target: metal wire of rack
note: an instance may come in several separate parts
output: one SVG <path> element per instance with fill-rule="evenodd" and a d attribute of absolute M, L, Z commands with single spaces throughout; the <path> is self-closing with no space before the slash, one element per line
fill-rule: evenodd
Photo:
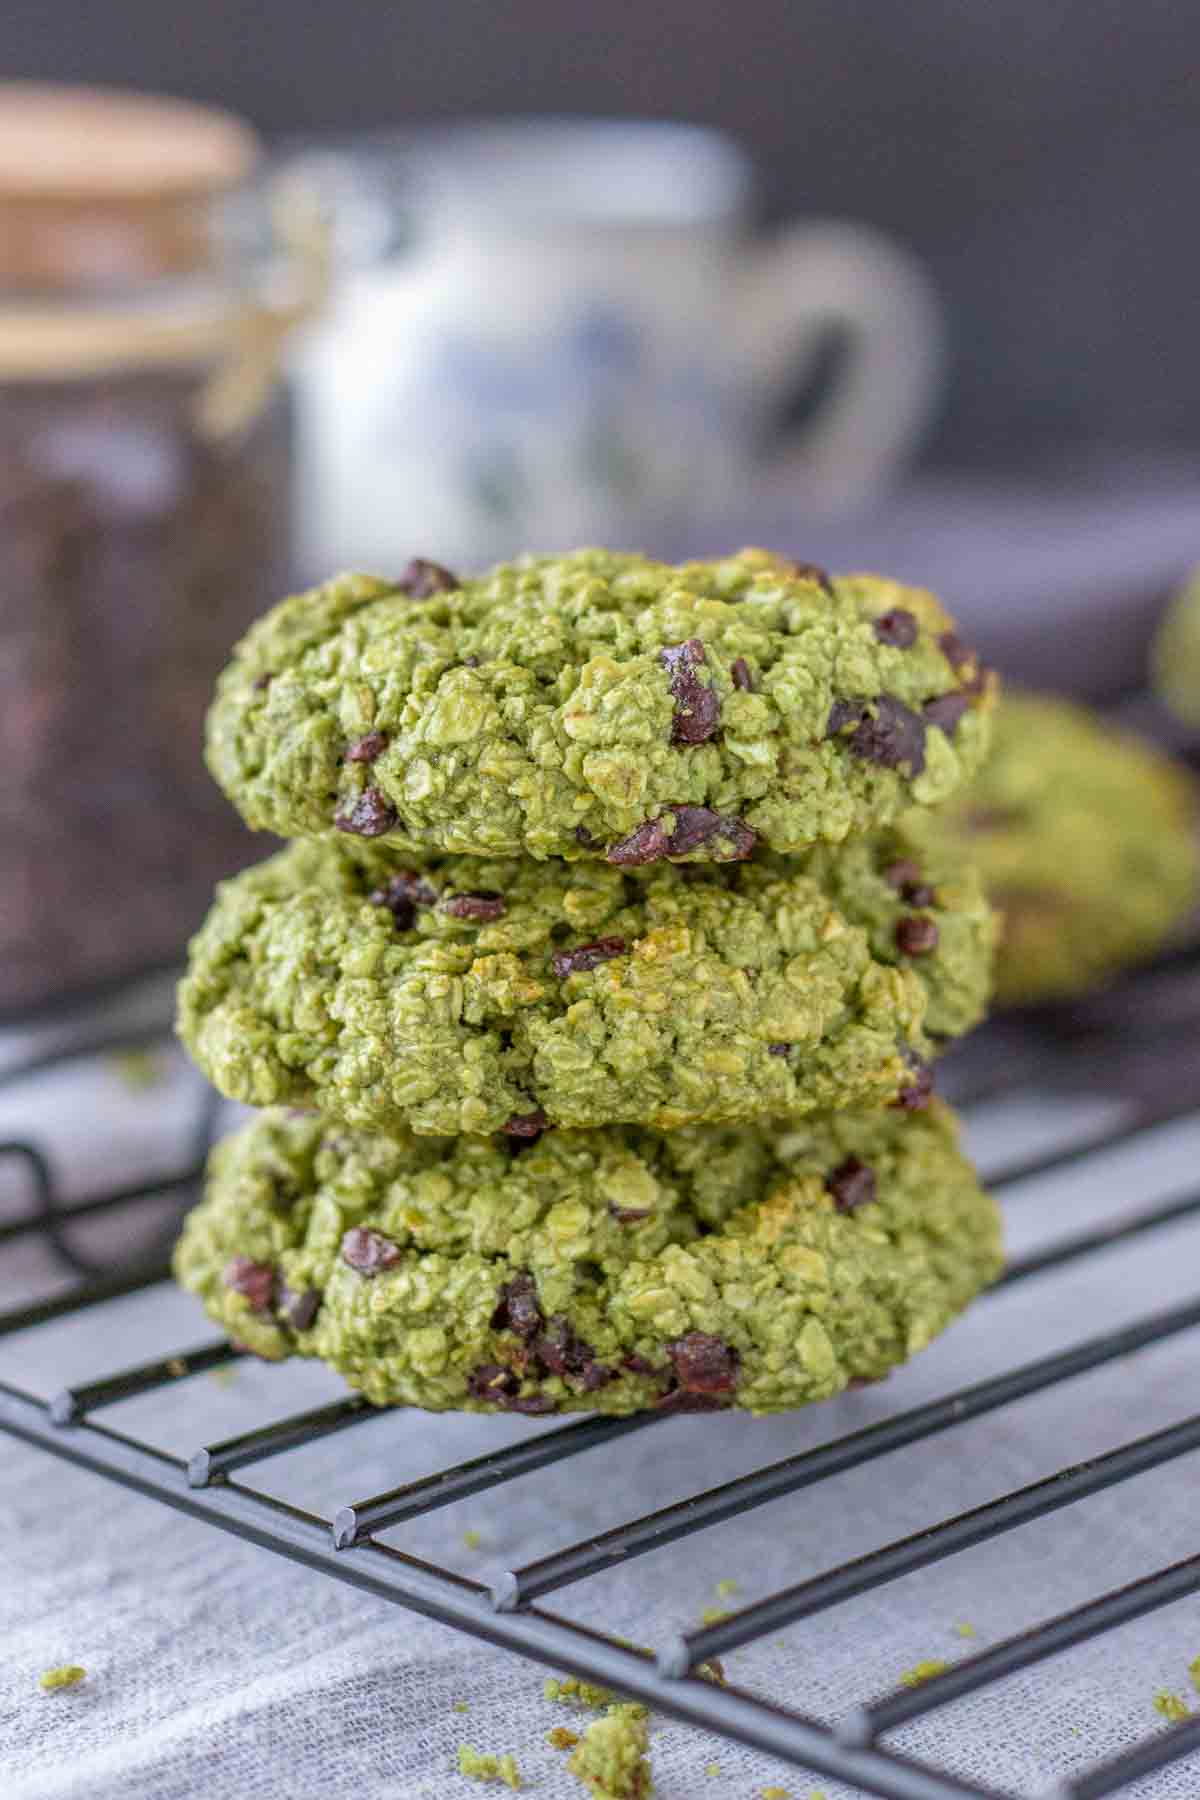
<path fill-rule="evenodd" d="M 562 1671 L 617 1689 L 667 1715 L 890 1800 L 1021 1800 L 910 1758 L 882 1740 L 902 1725 L 1200 1590 L 1200 1554 L 1156 1570 L 964 1658 L 932 1678 L 851 1710 L 833 1726 L 706 1674 L 714 1658 L 1200 1449 L 1200 1413 L 1139 1438 L 756 1601 L 709 1625 L 642 1651 L 541 1604 L 549 1595 L 636 1557 L 997 1411 L 1200 1327 L 1200 1295 L 699 1492 L 508 1572 L 490 1587 L 380 1541 L 377 1534 L 477 1493 L 655 1426 L 659 1417 L 584 1418 L 317 1517 L 251 1484 L 241 1473 L 275 1456 L 378 1417 L 380 1411 L 354 1395 L 179 1456 L 106 1426 L 98 1417 L 109 1406 L 236 1360 L 246 1352 L 218 1337 L 43 1397 L 0 1378 L 0 1430 L 330 1577 Z M 0 1314 L 0 1339 L 136 1292 L 165 1279 L 172 1224 L 131 1265 L 103 1268 L 74 1244 L 71 1223 L 169 1194 L 182 1206 L 194 1197 L 217 1116 L 212 1095 L 201 1101 L 182 1167 L 63 1206 L 46 1156 L 30 1141 L 0 1142 L 0 1158 L 23 1166 L 32 1187 L 29 1213 L 0 1224 L 0 1244 L 37 1232 L 79 1280 L 69 1291 Z M 1009 1264 L 1005 1287 L 1200 1214 L 1198 1189 L 1082 1231 Z M 1058 1800 L 1098 1800 L 1200 1749 L 1200 1715 L 1162 1730 L 1059 1786 Z M 1081 1145 L 1027 1160 L 991 1179 L 993 1191 L 1089 1159 L 1195 1109 L 1181 1103 L 1153 1109 Z M 1200 971 L 1200 950 L 1170 959 L 1170 976 Z M 993 1074 L 976 1089 L 992 1097 L 1006 1085 Z M 69 1046 L 41 1059 L 42 1067 L 80 1051 Z M 89 1053 L 111 1047 L 94 1037 L 81 1047 Z"/>

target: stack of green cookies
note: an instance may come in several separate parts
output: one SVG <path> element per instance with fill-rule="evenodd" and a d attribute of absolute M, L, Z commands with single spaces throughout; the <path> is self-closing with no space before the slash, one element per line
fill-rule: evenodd
<path fill-rule="evenodd" d="M 180 991 L 180 1030 L 198 1063 L 225 1094 L 266 1110 L 213 1153 L 207 1196 L 185 1225 L 176 1272 L 238 1340 L 264 1356 L 315 1355 L 379 1403 L 526 1413 L 789 1408 L 888 1373 L 946 1325 L 1001 1266 L 997 1215 L 959 1149 L 954 1118 L 932 1095 L 931 1059 L 982 1016 L 989 989 L 993 920 L 965 852 L 924 818 L 977 771 L 986 750 L 995 687 L 931 595 L 871 577 L 838 579 L 760 551 L 679 567 L 592 550 L 507 564 L 472 582 L 416 561 L 396 583 L 349 575 L 278 605 L 239 645 L 209 716 L 211 770 L 250 824 L 297 840 L 220 888 Z"/>

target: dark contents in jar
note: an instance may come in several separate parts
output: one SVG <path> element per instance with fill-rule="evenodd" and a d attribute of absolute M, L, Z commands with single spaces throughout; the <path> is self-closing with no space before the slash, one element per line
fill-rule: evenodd
<path fill-rule="evenodd" d="M 0 395 L 0 1011 L 17 1011 L 172 958 L 204 914 L 214 880 L 246 862 L 260 846 L 241 826 L 205 772 L 200 753 L 203 714 L 230 644 L 286 584 L 289 446 L 285 402 L 278 396 L 244 432 L 228 439 L 206 439 L 194 421 L 206 374 L 194 369 L 3 383 Z"/>

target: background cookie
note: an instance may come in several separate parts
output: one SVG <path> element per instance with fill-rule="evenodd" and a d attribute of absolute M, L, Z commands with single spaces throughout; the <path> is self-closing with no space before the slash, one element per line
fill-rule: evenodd
<path fill-rule="evenodd" d="M 178 1277 L 237 1339 L 269 1358 L 296 1353 L 323 1358 L 376 1402 L 483 1411 L 635 1411 L 649 1407 L 782 1409 L 829 1396 L 854 1379 L 874 1379 L 925 1346 L 1002 1267 L 998 1215 L 958 1148 L 954 1117 L 937 1102 L 925 1113 L 842 1114 L 775 1134 L 750 1128 L 548 1133 L 518 1155 L 504 1141 L 370 1138 L 275 1110 L 254 1120 L 213 1152 L 206 1200 L 190 1215 L 175 1259 Z"/>
<path fill-rule="evenodd" d="M 1151 669 L 1156 690 L 1169 709 L 1185 724 L 1200 726 L 1200 571 L 1196 571 L 1172 602 L 1162 620 L 1152 646 Z"/>
<path fill-rule="evenodd" d="M 942 815 L 915 828 L 919 833 L 951 831 L 975 859 L 1001 922 L 996 964 L 997 997 L 1009 1004 L 1080 993 L 1129 962 L 1153 954 L 1197 898 L 1196 789 L 1188 774 L 1169 759 L 1079 706 L 1043 697 L 1006 695 L 998 711 L 993 755 L 970 789 Z"/>
<path fill-rule="evenodd" d="M 666 1130 L 685 1123 L 801 1114 L 828 1107 L 923 1100 L 933 1037 L 962 1032 L 981 1015 L 989 987 L 993 923 L 975 874 L 952 849 L 914 856 L 908 836 L 892 831 L 839 852 L 681 870 L 666 864 L 624 871 L 607 863 L 448 858 L 405 869 L 378 855 L 349 856 L 337 843 L 300 843 L 222 885 L 180 990 L 180 1031 L 201 1067 L 224 1093 L 252 1104 L 305 1104 L 370 1130 L 534 1134 L 545 1124 L 645 1123 Z"/>
<path fill-rule="evenodd" d="M 679 568 L 595 549 L 557 558 L 527 558 L 464 584 L 435 565 L 415 562 L 397 584 L 351 575 L 283 602 L 251 629 L 220 681 L 208 728 L 209 768 L 250 824 L 286 836 L 344 833 L 401 847 L 484 854 L 605 857 L 626 865 L 662 859 L 720 862 L 745 857 L 756 844 L 786 852 L 881 825 L 912 805 L 934 805 L 958 788 L 983 759 L 994 686 L 931 595 L 872 577 L 837 578 L 759 551 Z"/>

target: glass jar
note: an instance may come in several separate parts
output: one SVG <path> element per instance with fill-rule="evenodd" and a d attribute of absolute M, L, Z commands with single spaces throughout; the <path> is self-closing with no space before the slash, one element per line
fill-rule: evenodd
<path fill-rule="evenodd" d="M 0 96 L 0 524 L 0 1014 L 20 1013 L 174 959 L 202 916 L 216 879 L 247 860 L 253 844 L 211 781 L 202 762 L 202 721 L 215 676 L 250 619 L 284 591 L 289 572 L 290 434 L 277 363 L 289 327 L 312 305 L 321 281 L 318 235 L 301 224 L 295 193 L 282 208 L 293 242 L 285 254 L 269 242 L 277 214 L 257 179 L 257 143 L 239 122 L 189 106 L 107 93 L 10 86 Z"/>

